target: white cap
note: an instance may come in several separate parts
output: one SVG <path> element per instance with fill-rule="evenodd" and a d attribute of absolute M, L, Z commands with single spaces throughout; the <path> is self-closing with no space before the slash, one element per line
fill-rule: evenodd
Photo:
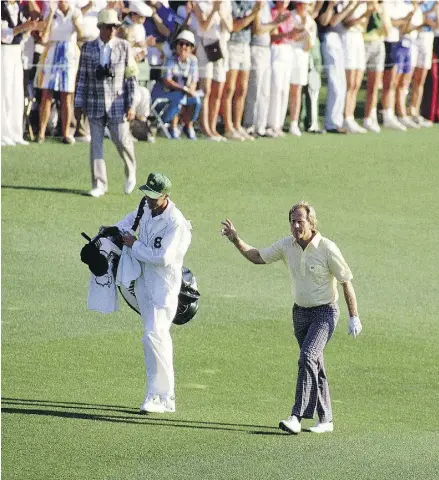
<path fill-rule="evenodd" d="M 153 11 L 150 6 L 146 5 L 143 1 L 130 1 L 129 4 L 129 11 L 143 17 L 151 17 L 153 13 Z"/>
<path fill-rule="evenodd" d="M 184 40 L 190 43 L 194 46 L 195 46 L 195 37 L 193 33 L 189 30 L 183 30 L 177 35 L 176 40 L 176 41 L 180 40 Z"/>

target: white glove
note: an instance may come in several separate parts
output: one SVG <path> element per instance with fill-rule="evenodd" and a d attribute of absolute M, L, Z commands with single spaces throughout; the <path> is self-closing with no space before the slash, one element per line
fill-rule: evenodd
<path fill-rule="evenodd" d="M 359 335 L 362 330 L 362 325 L 360 319 L 356 316 L 352 316 L 354 317 L 350 317 L 349 322 L 348 334 L 352 335 L 355 338 Z"/>

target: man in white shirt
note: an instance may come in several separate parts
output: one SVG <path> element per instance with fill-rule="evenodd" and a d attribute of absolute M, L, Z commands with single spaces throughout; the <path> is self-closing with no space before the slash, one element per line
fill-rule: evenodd
<path fill-rule="evenodd" d="M 342 284 L 344 295 L 349 313 L 349 332 L 354 338 L 363 330 L 358 316 L 356 296 L 351 282 L 352 274 L 339 249 L 333 242 L 322 236 L 317 230 L 317 221 L 314 208 L 303 200 L 292 207 L 289 213 L 290 226 L 292 235 L 278 241 L 269 247 L 259 250 L 245 243 L 239 236 L 232 222 L 228 219 L 222 222 L 223 227 L 221 233 L 229 239 L 246 259 L 255 264 L 267 264 L 281 260 L 287 265 L 292 280 L 293 314 L 294 332 L 300 348 L 299 366 L 295 400 L 291 415 L 287 419 L 280 422 L 279 428 L 288 433 L 298 434 L 301 430 L 301 418 L 312 419 L 317 412 L 319 420 L 316 426 L 308 429 L 315 433 L 333 432 L 332 410 L 323 357 L 323 350 L 333 334 L 339 315 L 337 281 Z"/>
<path fill-rule="evenodd" d="M 135 293 L 144 326 L 143 344 L 146 368 L 147 386 L 146 397 L 140 408 L 140 413 L 175 413 L 175 388 L 172 341 L 170 328 L 177 311 L 178 301 L 182 278 L 183 261 L 191 241 L 191 225 L 170 199 L 171 181 L 162 173 L 150 173 L 146 183 L 139 188 L 147 198 L 143 213 L 139 221 L 138 240 L 133 235 L 133 227 L 138 213 L 137 209 L 129 214 L 116 225 L 121 231 L 127 231 L 123 237 L 124 245 L 131 249 L 131 256 L 141 264 L 141 274 L 135 281 Z"/>

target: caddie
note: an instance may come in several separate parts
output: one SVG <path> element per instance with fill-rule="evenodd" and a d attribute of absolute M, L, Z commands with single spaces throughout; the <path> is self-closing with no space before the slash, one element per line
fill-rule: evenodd
<path fill-rule="evenodd" d="M 191 225 L 169 197 L 171 189 L 171 180 L 161 173 L 150 173 L 145 184 L 139 188 L 146 197 L 143 213 L 136 209 L 115 225 L 124 232 L 123 243 L 130 249 L 131 257 L 140 263 L 140 275 L 135 281 L 135 292 L 144 326 L 143 344 L 146 369 L 147 388 L 145 399 L 140 408 L 141 413 L 160 413 L 175 412 L 175 386 L 173 362 L 173 348 L 170 328 L 176 313 L 182 278 L 183 260 L 191 241 Z M 133 224 L 138 223 L 138 239 L 133 234 Z"/>
<path fill-rule="evenodd" d="M 341 283 L 349 314 L 349 333 L 355 338 L 363 329 L 358 315 L 356 295 L 351 281 L 353 277 L 350 269 L 335 243 L 322 236 L 317 229 L 317 220 L 314 208 L 305 201 L 300 201 L 289 210 L 289 221 L 292 234 L 263 249 L 259 250 L 245 243 L 239 236 L 232 222 L 228 219 L 222 222 L 221 233 L 229 239 L 246 259 L 255 264 L 267 264 L 281 260 L 287 265 L 292 281 L 292 293 L 294 304 L 292 313 L 294 330 L 300 349 L 295 399 L 291 414 L 287 419 L 280 422 L 279 428 L 288 433 L 296 434 L 300 432 L 302 418 L 311 419 L 318 414 L 318 424 L 308 429 L 315 433 L 325 433 L 333 431 L 332 409 L 324 363 L 323 351 L 332 336 L 339 317 L 337 281 Z"/>
<path fill-rule="evenodd" d="M 129 122 L 135 118 L 134 100 L 136 87 L 137 68 L 131 50 L 129 42 L 116 37 L 115 34 L 121 23 L 118 19 L 117 12 L 113 9 L 102 9 L 98 16 L 99 38 L 93 41 L 85 42 L 81 50 L 80 62 L 78 72 L 75 99 L 75 108 L 84 112 L 89 117 L 91 140 L 90 146 L 91 188 L 90 195 L 96 198 L 105 194 L 108 189 L 106 166 L 103 154 L 103 143 L 105 126 L 109 129 L 111 137 L 124 163 L 125 171 L 124 193 L 131 194 L 136 185 L 136 162 L 133 141 L 129 129 Z"/>

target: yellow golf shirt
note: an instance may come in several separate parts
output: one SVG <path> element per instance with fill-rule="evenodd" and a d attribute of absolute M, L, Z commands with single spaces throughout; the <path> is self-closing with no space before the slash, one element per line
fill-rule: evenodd
<path fill-rule="evenodd" d="M 353 278 L 351 271 L 336 244 L 317 232 L 313 239 L 303 251 L 293 236 L 285 237 L 272 245 L 258 251 L 262 258 L 267 264 L 281 260 L 288 266 L 292 282 L 292 296 L 295 303 L 302 307 L 312 307 L 336 302 L 338 298 L 337 282 L 347 282 Z"/>

